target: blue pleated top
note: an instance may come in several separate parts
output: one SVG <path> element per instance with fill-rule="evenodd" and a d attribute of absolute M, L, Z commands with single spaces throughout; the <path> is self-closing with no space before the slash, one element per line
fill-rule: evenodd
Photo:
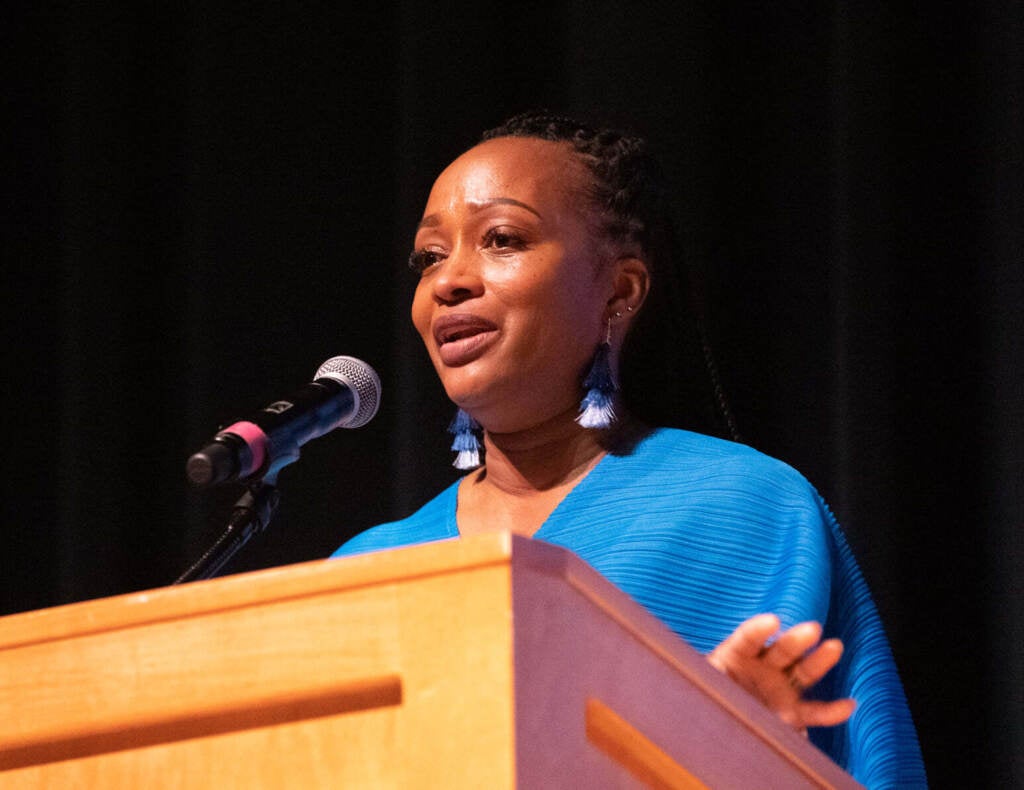
<path fill-rule="evenodd" d="M 846 647 L 841 661 L 813 691 L 820 698 L 853 697 L 859 705 L 847 725 L 811 730 L 811 740 L 868 788 L 914 788 L 927 786 L 915 730 L 889 645 L 865 582 L 835 519 L 813 487 L 793 468 L 746 446 L 682 430 L 658 428 L 623 455 L 607 454 L 558 505 L 533 537 L 568 548 L 634 598 L 695 648 L 708 653 L 746 618 L 766 611 L 777 614 L 785 627 L 810 619 L 824 624 L 824 637 L 840 637 Z M 458 481 L 406 519 L 376 526 L 352 538 L 334 553 L 335 557 L 456 537 Z"/>

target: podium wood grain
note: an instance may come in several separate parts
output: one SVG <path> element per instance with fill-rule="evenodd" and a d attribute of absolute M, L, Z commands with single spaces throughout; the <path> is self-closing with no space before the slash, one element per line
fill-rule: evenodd
<path fill-rule="evenodd" d="M 568 551 L 546 544 L 497 533 L 336 560 L 313 562 L 0 618 L 0 786 L 16 788 L 127 788 L 702 787 L 855 787 L 850 777 L 716 671 L 632 600 Z"/>

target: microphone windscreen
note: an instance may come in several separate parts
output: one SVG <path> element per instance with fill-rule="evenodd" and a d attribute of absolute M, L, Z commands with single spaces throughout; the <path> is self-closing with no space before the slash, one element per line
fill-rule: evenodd
<path fill-rule="evenodd" d="M 381 392 L 381 386 L 379 377 L 375 370 L 366 362 L 350 356 L 337 356 L 327 360 L 319 367 L 314 376 L 314 381 L 325 378 L 333 380 L 348 388 L 353 394 L 356 402 L 351 416 L 344 420 L 339 427 L 350 428 L 358 428 L 368 423 L 376 414 L 379 407 Z"/>

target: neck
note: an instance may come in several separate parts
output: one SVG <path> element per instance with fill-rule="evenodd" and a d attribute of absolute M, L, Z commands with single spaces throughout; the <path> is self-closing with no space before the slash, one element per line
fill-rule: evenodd
<path fill-rule="evenodd" d="M 496 488 L 504 492 L 521 496 L 548 491 L 574 482 L 590 470 L 605 453 L 603 432 L 580 427 L 575 421 L 576 408 L 529 429 L 512 433 L 484 433 L 486 466 L 478 472 L 477 481 Z"/>

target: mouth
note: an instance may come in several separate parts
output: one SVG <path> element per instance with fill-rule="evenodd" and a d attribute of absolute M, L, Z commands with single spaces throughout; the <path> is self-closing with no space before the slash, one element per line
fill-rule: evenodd
<path fill-rule="evenodd" d="M 455 314 L 442 317 L 434 323 L 433 334 L 442 362 L 449 366 L 464 365 L 480 356 L 493 339 L 497 337 L 498 327 L 493 322 L 471 314 Z"/>

